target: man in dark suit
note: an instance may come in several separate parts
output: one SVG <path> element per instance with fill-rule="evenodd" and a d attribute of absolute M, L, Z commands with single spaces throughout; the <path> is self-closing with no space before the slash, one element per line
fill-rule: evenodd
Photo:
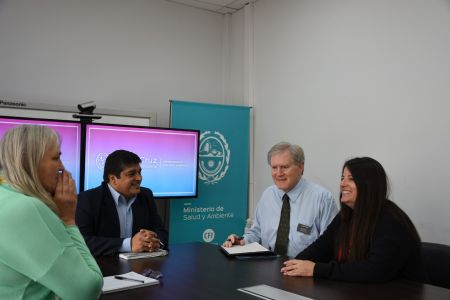
<path fill-rule="evenodd" d="M 76 222 L 91 252 L 95 256 L 112 255 L 121 252 L 144 252 L 157 250 L 161 247 L 166 247 L 168 234 L 164 229 L 162 221 L 158 214 L 152 191 L 140 186 L 142 180 L 140 163 L 141 159 L 134 153 L 124 150 L 116 150 L 107 157 L 104 168 L 103 183 L 98 187 L 82 192 L 78 196 L 78 201 L 76 213 Z"/>

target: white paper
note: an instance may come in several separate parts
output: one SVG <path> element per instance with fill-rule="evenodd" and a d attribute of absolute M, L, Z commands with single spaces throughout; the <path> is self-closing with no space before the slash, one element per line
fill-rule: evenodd
<path fill-rule="evenodd" d="M 132 259 L 145 258 L 157 257 L 161 256 L 165 256 L 169 253 L 168 252 L 167 250 L 160 249 L 152 252 L 148 252 L 126 253 L 120 253 L 119 256 L 120 258 L 128 260 Z"/>
<path fill-rule="evenodd" d="M 274 300 L 312 300 L 312 298 L 305 297 L 300 295 L 266 285 L 259 285 L 255 286 L 237 289 L 237 290 L 251 295 L 252 295 L 261 299 Z"/>
<path fill-rule="evenodd" d="M 104 279 L 102 291 L 104 294 L 107 293 L 118 291 L 135 288 L 158 284 L 159 282 L 158 280 L 144 276 L 135 272 L 130 272 L 123 274 L 117 274 L 120 276 L 127 278 L 139 280 L 144 282 L 140 282 L 128 280 L 122 280 L 114 278 L 117 275 L 104 277 Z"/>
<path fill-rule="evenodd" d="M 228 254 L 233 255 L 251 253 L 266 252 L 270 252 L 270 251 L 258 243 L 257 242 L 253 242 L 253 243 L 242 245 L 235 245 L 231 247 L 227 248 L 228 247 L 221 246 Z"/>

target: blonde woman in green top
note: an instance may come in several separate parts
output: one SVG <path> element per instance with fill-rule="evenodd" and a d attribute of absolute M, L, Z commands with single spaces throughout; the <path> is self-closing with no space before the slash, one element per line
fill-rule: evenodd
<path fill-rule="evenodd" d="M 60 141 L 58 135 L 51 129 L 45 126 L 25 125 L 9 130 L 4 136 L 0 144 L 0 299 L 96 299 L 100 296 L 103 278 L 100 270 L 85 244 L 84 240 L 75 224 L 76 194 L 75 184 L 69 172 L 65 171 L 60 158 Z"/>

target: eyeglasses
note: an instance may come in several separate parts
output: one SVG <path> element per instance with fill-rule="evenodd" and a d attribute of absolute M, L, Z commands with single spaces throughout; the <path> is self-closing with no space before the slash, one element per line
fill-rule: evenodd
<path fill-rule="evenodd" d="M 149 277 L 154 279 L 158 279 L 163 277 L 163 274 L 159 271 L 154 270 L 150 268 L 146 268 L 148 269 L 144 269 L 144 270 L 141 274 L 144 276 Z"/>

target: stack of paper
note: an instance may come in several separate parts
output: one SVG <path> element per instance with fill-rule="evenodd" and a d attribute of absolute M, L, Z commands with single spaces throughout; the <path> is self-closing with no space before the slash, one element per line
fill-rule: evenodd
<path fill-rule="evenodd" d="M 243 255 L 243 254 L 248 255 L 274 255 L 276 254 L 256 242 L 251 243 L 243 245 L 243 246 L 239 245 L 235 245 L 231 247 L 227 247 L 221 246 L 222 250 L 228 255 L 230 256 Z"/>
<path fill-rule="evenodd" d="M 127 273 L 113 276 L 104 277 L 104 281 L 102 290 L 103 294 L 119 291 L 136 288 L 152 285 L 158 284 L 160 282 L 156 279 L 150 278 L 142 275 L 135 272 L 131 272 Z"/>
<path fill-rule="evenodd" d="M 126 253 L 120 253 L 119 256 L 120 258 L 128 260 L 132 259 L 145 258 L 154 257 L 165 256 L 169 253 L 168 252 L 167 250 L 160 249 L 152 252 L 146 252 Z"/>
<path fill-rule="evenodd" d="M 266 285 L 258 285 L 256 286 L 248 287 L 244 288 L 240 288 L 237 290 L 251 295 L 252 295 L 261 299 L 274 300 L 313 300 L 313 299 L 276 288 Z"/>

